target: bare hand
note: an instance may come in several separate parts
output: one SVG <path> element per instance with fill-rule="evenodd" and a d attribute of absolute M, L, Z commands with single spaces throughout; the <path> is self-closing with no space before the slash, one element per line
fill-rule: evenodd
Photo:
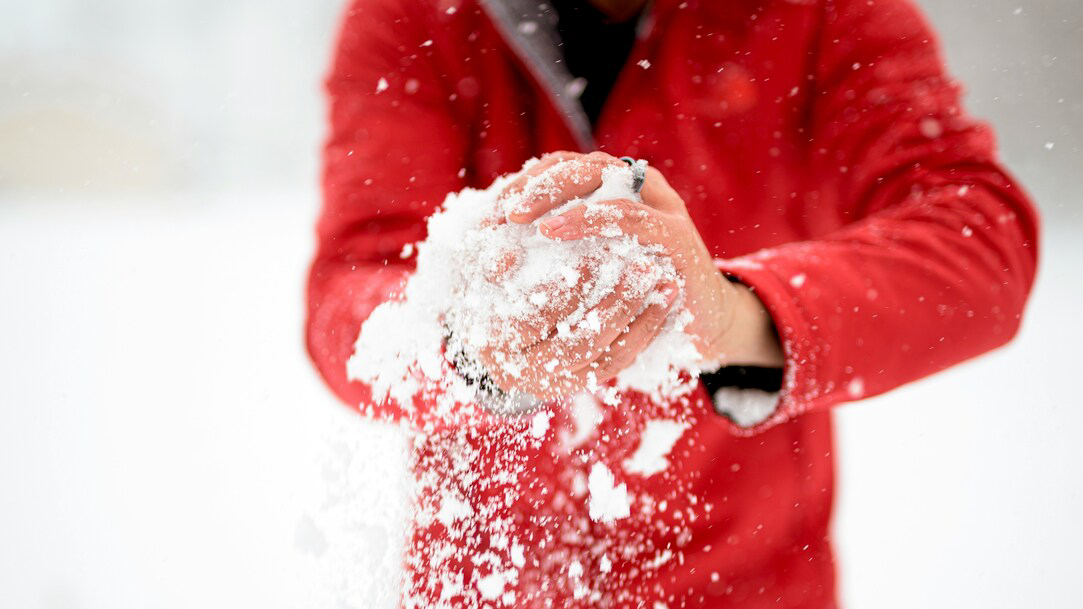
<path fill-rule="evenodd" d="M 541 235 L 563 241 L 612 235 L 614 221 L 622 234 L 635 236 L 641 244 L 655 246 L 672 261 L 686 288 L 684 305 L 695 318 L 686 329 L 706 362 L 780 367 L 784 359 L 771 320 L 758 299 L 745 286 L 729 281 L 718 271 L 683 202 L 658 170 L 649 167 L 640 202 L 624 199 L 605 201 L 590 207 L 578 206 L 540 221 Z M 645 290 L 633 273 L 623 279 L 616 289 L 592 309 L 595 331 L 583 331 L 571 339 L 560 325 L 579 304 L 575 302 L 554 303 L 536 324 L 521 328 L 516 352 L 526 354 L 529 365 L 513 376 L 502 370 L 506 355 L 501 345 L 482 354 L 483 362 L 501 388 L 521 390 L 549 400 L 613 378 L 631 363 L 658 333 L 677 297 L 677 285 L 666 281 Z M 625 163 L 600 151 L 586 155 L 562 151 L 547 155 L 508 187 L 501 196 L 508 204 L 507 221 L 530 224 L 573 199 L 587 197 L 602 184 L 602 171 Z M 580 282 L 591 282 L 590 269 L 581 269 Z M 599 204 L 605 208 L 605 213 L 597 214 Z"/>

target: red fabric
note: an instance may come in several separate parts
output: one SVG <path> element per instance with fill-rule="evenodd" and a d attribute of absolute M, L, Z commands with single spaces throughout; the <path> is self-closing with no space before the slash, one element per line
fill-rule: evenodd
<path fill-rule="evenodd" d="M 651 410 L 631 396 L 626 408 L 606 410 L 605 421 L 579 453 L 604 460 L 632 492 L 673 498 L 637 538 L 681 554 L 655 570 L 614 562 L 622 587 L 640 590 L 670 607 L 834 607 L 833 565 L 827 536 L 832 493 L 832 450 L 829 405 L 890 390 L 1003 344 L 1015 334 L 1036 271 L 1037 218 L 1024 193 L 997 164 L 991 130 L 963 114 L 927 24 L 907 0 L 658 1 L 654 4 L 653 28 L 635 47 L 594 131 L 600 150 L 648 159 L 679 191 L 721 268 L 754 288 L 775 318 L 787 355 L 786 385 L 775 417 L 753 429 L 740 429 L 714 413 L 703 391 L 683 410 L 694 424 L 673 449 L 670 472 L 645 479 L 622 475 L 619 462 L 631 452 Z M 367 388 L 346 380 L 345 365 L 362 320 L 411 270 L 398 255 L 404 244 L 424 238 L 424 219 L 449 191 L 483 186 L 545 151 L 578 148 L 563 119 L 474 0 L 364 0 L 354 3 L 345 20 L 328 84 L 331 101 L 331 132 L 325 154 L 325 204 L 319 223 L 319 248 L 309 283 L 308 345 L 312 358 L 334 391 L 351 405 L 368 404 Z M 536 482 L 560 490 L 583 460 L 551 456 L 544 445 Z M 662 525 L 682 509 L 698 514 L 686 540 Z M 585 521 L 599 537 L 620 538 L 639 525 L 631 519 L 607 529 Z M 446 434 L 494 434 L 482 427 L 439 432 L 419 452 L 432 455 Z M 580 498 L 560 508 L 567 519 L 581 517 L 586 508 Z M 426 558 L 426 569 L 448 569 L 450 564 Z M 584 565 L 588 577 L 605 580 L 593 563 Z M 382 406 L 377 413 L 395 419 L 403 414 Z M 639 606 L 632 601 L 613 600 L 611 606 Z"/>

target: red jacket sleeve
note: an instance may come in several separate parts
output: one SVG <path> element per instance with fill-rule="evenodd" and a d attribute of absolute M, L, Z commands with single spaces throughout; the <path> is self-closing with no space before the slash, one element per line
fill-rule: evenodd
<path fill-rule="evenodd" d="M 447 194 L 464 186 L 458 172 L 463 166 L 466 140 L 456 122 L 426 30 L 431 13 L 406 14 L 411 3 L 366 0 L 353 3 L 345 18 L 327 84 L 330 100 L 330 131 L 324 154 L 324 204 L 318 224 L 318 250 L 309 275 L 308 296 L 307 346 L 312 359 L 336 395 L 355 407 L 370 402 L 367 387 L 346 378 L 346 365 L 364 318 L 402 284 L 413 263 L 399 257 L 405 245 L 424 238 L 425 219 Z M 402 412 L 384 405 L 375 414 L 396 419 Z"/>
<path fill-rule="evenodd" d="M 773 416 L 750 431 L 755 431 L 811 409 L 878 394 L 1004 344 L 1015 334 L 1035 273 L 1037 257 L 1037 219 L 1027 197 L 997 164 L 991 130 L 967 117 L 959 106 L 959 90 L 946 75 L 933 36 L 922 18 L 906 0 L 839 0 L 827 2 L 817 47 L 813 51 L 816 91 L 807 121 L 810 190 L 819 196 L 821 205 L 835 206 L 845 226 L 824 238 L 772 248 L 738 259 L 718 262 L 721 268 L 754 288 L 774 316 L 787 356 L 785 383 Z"/>

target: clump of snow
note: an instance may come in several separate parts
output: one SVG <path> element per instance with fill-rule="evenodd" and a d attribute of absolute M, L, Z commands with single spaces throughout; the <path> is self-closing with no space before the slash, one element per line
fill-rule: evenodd
<path fill-rule="evenodd" d="M 664 303 L 660 285 L 677 285 L 678 297 L 660 333 L 614 381 L 615 389 L 603 386 L 590 372 L 586 389 L 594 393 L 636 390 L 665 401 L 690 391 L 704 363 L 684 329 L 693 317 L 683 305 L 683 282 L 670 259 L 656 247 L 641 244 L 634 236 L 621 233 L 615 209 L 598 203 L 615 199 L 639 199 L 632 187 L 632 170 L 624 166 L 605 169 L 601 186 L 586 198 L 571 201 L 529 225 L 504 221 L 506 214 L 521 209 L 531 198 L 553 194 L 557 175 L 576 175 L 574 161 L 564 161 L 528 181 L 519 195 L 500 200 L 500 194 L 519 174 L 502 177 L 485 190 L 467 189 L 447 197 L 441 209 L 428 220 L 428 239 L 402 251 L 405 257 L 416 253 L 417 266 L 397 298 L 378 306 L 364 323 L 347 366 L 349 378 L 369 384 L 376 402 L 393 399 L 409 412 L 416 398 L 433 400 L 437 416 L 450 414 L 456 407 L 485 400 L 487 409 L 517 411 L 540 403 L 533 396 L 554 397 L 550 377 L 562 374 L 561 349 L 596 338 L 610 309 L 598 305 L 622 288 L 627 298 L 643 300 L 647 305 Z M 538 370 L 524 352 L 537 339 L 524 336 L 523 327 L 542 327 L 555 311 L 561 315 L 550 335 L 554 357 L 542 366 L 546 371 L 528 393 L 510 393 L 494 404 L 491 388 L 480 389 L 493 372 L 482 365 L 484 355 L 504 378 L 520 379 Z M 547 238 L 539 232 L 538 222 L 578 205 L 586 206 L 588 220 L 601 224 L 603 236 L 564 241 Z M 600 354 L 608 345 L 595 344 L 591 353 Z"/>
<path fill-rule="evenodd" d="M 589 502 L 589 515 L 592 520 L 603 522 L 611 522 L 628 517 L 630 513 L 631 500 L 625 483 L 616 484 L 612 472 L 603 463 L 594 463 L 588 478 Z"/>
<path fill-rule="evenodd" d="M 640 437 L 640 443 L 634 454 L 623 462 L 624 470 L 629 473 L 638 474 L 649 477 L 664 470 L 669 467 L 668 455 L 687 428 L 686 424 L 673 420 L 657 419 L 648 421 L 645 428 Z"/>
<path fill-rule="evenodd" d="M 549 428 L 550 422 L 550 413 L 540 410 L 533 416 L 530 433 L 536 438 L 541 438 L 545 435 Z"/>
<path fill-rule="evenodd" d="M 481 578 L 477 582 L 477 588 L 483 599 L 490 600 L 495 600 L 503 595 L 506 583 L 506 579 L 503 573 L 496 572 Z"/>

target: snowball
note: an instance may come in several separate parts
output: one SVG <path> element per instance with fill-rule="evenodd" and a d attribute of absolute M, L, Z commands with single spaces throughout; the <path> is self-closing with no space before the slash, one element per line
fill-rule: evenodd
<path fill-rule="evenodd" d="M 590 343 L 608 321 L 609 308 L 598 306 L 622 286 L 628 296 L 650 304 L 662 301 L 656 287 L 663 282 L 679 286 L 677 300 L 658 335 L 614 381 L 616 389 L 642 391 L 658 401 L 669 401 L 692 390 L 704 361 L 684 329 L 693 318 L 684 305 L 683 280 L 659 247 L 644 245 L 619 230 L 619 212 L 598 202 L 616 199 L 639 199 L 632 187 L 632 170 L 625 166 L 604 170 L 601 186 L 586 198 L 571 201 L 528 225 L 504 221 L 505 214 L 525 209 L 531 198 L 556 193 L 556 175 L 588 180 L 571 159 L 531 178 L 519 194 L 502 200 L 498 197 L 520 173 L 499 178 L 486 190 L 467 189 L 447 197 L 441 209 L 428 218 L 428 238 L 403 249 L 401 256 L 416 255 L 416 270 L 396 297 L 376 308 L 363 325 L 347 365 L 348 378 L 369 384 L 375 403 L 391 398 L 409 412 L 416 398 L 435 400 L 437 414 L 450 414 L 458 405 L 483 403 L 488 409 L 518 411 L 540 403 L 532 394 L 511 393 L 493 401 L 491 391 L 479 391 L 480 381 L 495 371 L 482 368 L 482 354 L 506 377 L 518 378 L 537 373 L 536 367 L 570 376 L 560 365 L 563 349 L 585 342 L 597 357 L 608 345 Z M 538 228 L 540 221 L 578 205 L 586 206 L 586 217 L 602 228 L 605 236 L 563 241 L 543 237 Z M 522 353 L 536 341 L 523 334 L 523 327 L 543 328 L 554 315 L 561 316 L 547 340 L 554 357 L 539 365 Z M 535 394 L 553 397 L 543 375 Z M 587 389 L 595 393 L 604 391 L 591 372 Z"/>

